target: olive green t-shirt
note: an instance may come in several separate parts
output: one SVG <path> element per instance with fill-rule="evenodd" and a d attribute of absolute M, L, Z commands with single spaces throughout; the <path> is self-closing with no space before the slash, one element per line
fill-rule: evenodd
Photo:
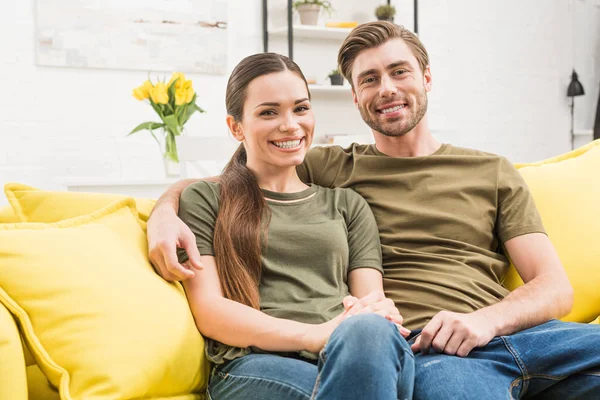
<path fill-rule="evenodd" d="M 375 145 L 353 145 L 346 149 L 336 146 L 315 148 L 309 152 L 303 164 L 297 168 L 302 180 L 323 186 L 351 188 L 364 197 L 369 204 L 377 220 L 382 246 L 385 292 L 393 299 L 404 318 L 404 325 L 410 329 L 422 328 L 438 311 L 445 310 L 467 313 L 494 304 L 506 296 L 508 292 L 501 284 L 507 272 L 509 262 L 502 251 L 503 242 L 520 235 L 544 231 L 541 220 L 527 186 L 520 174 L 507 159 L 495 155 L 445 144 L 432 155 L 420 157 L 390 157 L 378 151 Z"/>
<path fill-rule="evenodd" d="M 383 272 L 381 264 L 381 248 L 375 219 L 366 201 L 351 189 L 331 189 L 312 185 L 307 190 L 297 193 L 277 193 L 263 190 L 271 215 L 267 233 L 267 245 L 262 254 L 262 273 L 259 289 L 261 310 L 271 316 L 305 323 L 318 324 L 330 320 L 343 311 L 342 299 L 349 294 L 347 279 L 349 271 L 358 268 L 373 268 Z M 214 255 L 213 242 L 215 224 L 219 209 L 219 184 L 201 181 L 193 184 L 183 191 L 180 201 L 179 215 L 195 234 L 198 249 L 202 255 Z M 208 356 L 214 363 L 220 363 L 261 349 L 238 349 L 208 339 L 206 350 Z M 179 248 L 178 257 L 181 263 L 187 261 L 187 253 Z M 276 202 L 268 199 L 288 201 L 294 202 Z M 301 353 L 310 358 L 311 354 Z"/>

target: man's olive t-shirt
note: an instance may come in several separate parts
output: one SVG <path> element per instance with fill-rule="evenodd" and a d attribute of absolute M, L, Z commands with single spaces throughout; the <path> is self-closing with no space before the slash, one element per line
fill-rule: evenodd
<path fill-rule="evenodd" d="M 384 274 L 384 286 L 387 296 L 394 300 L 405 320 L 404 325 L 410 329 L 423 327 L 438 311 L 445 310 L 467 313 L 494 304 L 506 296 L 508 292 L 501 284 L 507 272 L 509 262 L 500 248 L 504 242 L 519 235 L 544 231 L 541 220 L 527 186 L 519 173 L 507 159 L 495 155 L 445 144 L 436 152 L 430 156 L 401 158 L 388 156 L 378 151 L 375 145 L 353 145 L 346 149 L 336 146 L 315 148 L 309 152 L 303 164 L 297 168 L 302 180 L 323 186 L 352 188 L 367 200 L 377 220 L 382 247 Z"/>
<path fill-rule="evenodd" d="M 330 320 L 343 311 L 342 299 L 349 294 L 347 278 L 349 272 L 357 268 L 373 268 L 383 272 L 381 264 L 381 249 L 376 222 L 366 200 L 350 189 L 331 189 L 312 185 L 307 190 L 297 193 L 277 193 L 263 190 L 271 215 L 267 233 L 267 245 L 262 254 L 262 273 L 259 289 L 261 310 L 271 316 L 305 323 L 318 324 Z M 218 183 L 200 181 L 185 188 L 180 200 L 179 216 L 191 229 L 195 235 L 198 249 L 202 255 L 214 255 L 213 242 L 215 224 L 219 209 L 219 197 L 220 189 Z M 206 348 L 208 357 L 217 364 L 247 354 L 252 350 L 229 347 L 208 339 Z M 181 263 L 187 261 L 187 253 L 180 248 L 177 255 Z M 310 358 L 311 354 L 301 353 Z"/>

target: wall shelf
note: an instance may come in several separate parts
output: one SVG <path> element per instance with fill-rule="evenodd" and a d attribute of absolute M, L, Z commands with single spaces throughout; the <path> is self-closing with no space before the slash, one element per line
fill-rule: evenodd
<path fill-rule="evenodd" d="M 342 41 L 351 32 L 352 28 L 332 28 L 321 26 L 299 25 L 293 25 L 293 33 L 295 38 L 322 39 L 337 40 Z M 274 36 L 287 37 L 288 33 L 288 27 L 281 27 L 269 30 L 269 33 Z"/>
<path fill-rule="evenodd" d="M 313 93 L 345 93 L 350 94 L 351 90 L 350 86 L 348 85 L 341 86 L 329 85 L 309 84 L 309 90 Z"/>

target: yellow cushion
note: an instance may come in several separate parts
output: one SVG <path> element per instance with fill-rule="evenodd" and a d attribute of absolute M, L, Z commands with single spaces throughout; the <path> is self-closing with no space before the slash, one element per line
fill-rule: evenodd
<path fill-rule="evenodd" d="M 89 214 L 126 197 L 121 195 L 98 193 L 47 191 L 37 189 L 29 186 L 16 183 L 7 183 L 4 187 L 5 194 L 20 222 L 45 222 L 49 223 L 84 215 Z M 146 222 L 155 203 L 153 199 L 135 199 L 140 219 Z"/>
<path fill-rule="evenodd" d="M 567 321 L 588 322 L 596 318 L 600 313 L 600 247 L 598 243 L 600 236 L 599 210 L 600 202 L 600 139 L 579 149 L 551 159 L 531 164 L 519 164 L 517 167 L 530 188 L 548 234 L 557 251 L 575 292 L 573 309 L 563 320 Z M 523 283 L 514 269 L 510 269 L 505 281 L 506 288 L 512 290 Z"/>
<path fill-rule="evenodd" d="M 0 224 L 0 301 L 18 319 L 27 343 L 40 368 L 59 392 L 62 399 L 89 399 L 158 398 L 199 399 L 200 395 L 191 394 L 202 390 L 207 383 L 208 365 L 203 353 L 204 343 L 197 329 L 180 285 L 167 283 L 155 273 L 148 260 L 146 236 L 138 219 L 133 199 L 125 199 L 91 214 L 51 224 L 41 223 Z"/>
<path fill-rule="evenodd" d="M 19 219 L 13 210 L 12 207 L 8 206 L 0 206 L 0 223 L 8 223 L 17 222 L 21 221 Z"/>
<path fill-rule="evenodd" d="M 0 399 L 27 400 L 27 386 L 25 365 L 19 333 L 15 322 L 12 316 L 5 307 L 0 304 Z"/>

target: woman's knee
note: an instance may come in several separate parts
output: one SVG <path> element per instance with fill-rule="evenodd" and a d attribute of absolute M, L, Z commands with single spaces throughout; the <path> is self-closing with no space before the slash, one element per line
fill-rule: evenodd
<path fill-rule="evenodd" d="M 399 333 L 396 325 L 385 318 L 377 314 L 360 314 L 351 317 L 342 322 L 333 334 L 330 342 L 339 339 L 345 347 L 354 347 L 354 351 L 361 352 L 365 352 L 375 355 L 379 352 L 389 351 L 390 346 L 395 346 L 400 350 L 410 350 L 410 346 Z"/>

